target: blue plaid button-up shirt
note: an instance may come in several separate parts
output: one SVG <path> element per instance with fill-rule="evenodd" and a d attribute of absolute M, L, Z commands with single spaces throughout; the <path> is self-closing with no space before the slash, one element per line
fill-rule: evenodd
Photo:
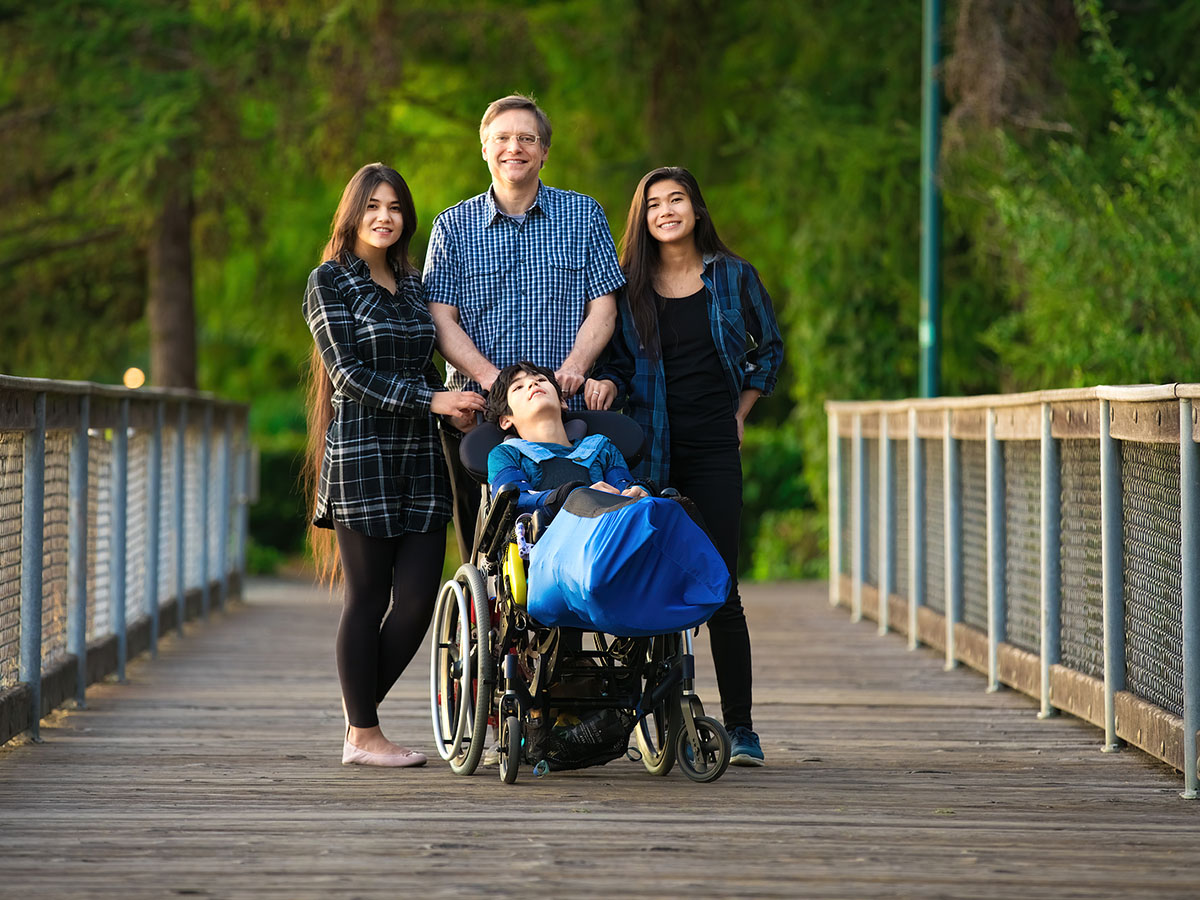
<path fill-rule="evenodd" d="M 585 195 L 540 184 L 534 204 L 520 223 L 498 210 L 491 189 L 442 212 L 433 223 L 423 277 L 426 302 L 456 306 L 461 327 L 482 354 L 499 369 L 524 359 L 557 371 L 573 347 L 589 301 L 619 289 L 624 283 L 606 218 L 598 202 Z M 479 390 L 479 385 L 447 364 L 447 386 L 453 390 Z"/>
<path fill-rule="evenodd" d="M 767 396 L 773 391 L 783 358 L 783 344 L 770 299 L 754 267 L 740 258 L 723 255 L 705 255 L 702 280 L 707 291 L 709 323 L 734 409 L 739 405 L 741 391 L 756 388 Z M 642 460 L 633 470 L 636 476 L 653 480 L 658 486 L 668 486 L 670 437 L 666 399 L 666 377 L 661 357 L 651 358 L 642 347 L 624 291 L 618 299 L 619 322 L 608 348 L 595 368 L 592 377 L 610 379 L 619 389 L 612 409 L 622 409 L 640 424 L 647 437 Z"/>

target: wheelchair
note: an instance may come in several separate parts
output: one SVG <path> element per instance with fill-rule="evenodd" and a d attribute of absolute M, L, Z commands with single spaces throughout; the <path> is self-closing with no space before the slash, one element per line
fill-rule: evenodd
<path fill-rule="evenodd" d="M 640 758 L 649 774 L 666 776 L 676 763 L 691 781 L 706 783 L 722 777 L 731 759 L 731 741 L 721 722 L 706 715 L 694 688 L 695 669 L 691 631 L 632 638 L 588 632 L 595 649 L 584 649 L 578 630 L 542 626 L 525 609 L 529 549 L 546 525 L 541 515 L 516 515 L 517 488 L 500 488 L 493 497 L 487 483 L 487 457 L 504 436 L 497 426 L 486 422 L 465 435 L 459 451 L 466 470 L 480 483 L 483 494 L 472 554 L 440 591 L 435 605 L 430 672 L 430 703 L 435 748 L 456 774 L 472 775 L 482 760 L 489 724 L 498 736 L 499 774 L 504 783 L 514 783 L 523 764 L 539 775 L 554 768 L 555 713 L 619 717 L 622 737 L 600 757 L 557 768 L 578 768 L 603 764 L 622 755 Z M 569 437 L 600 433 L 611 439 L 632 466 L 636 462 L 644 439 L 639 425 L 619 413 L 586 411 L 564 414 Z M 636 741 L 636 753 L 629 745 L 630 727 Z"/>

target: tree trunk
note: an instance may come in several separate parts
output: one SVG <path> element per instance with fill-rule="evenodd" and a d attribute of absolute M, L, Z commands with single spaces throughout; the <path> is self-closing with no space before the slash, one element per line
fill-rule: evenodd
<path fill-rule="evenodd" d="M 163 188 L 149 243 L 148 259 L 149 277 L 147 314 L 150 328 L 151 384 L 157 387 L 196 388 L 196 332 L 193 287 L 191 229 L 194 212 L 190 166 L 176 160 L 161 165 L 157 177 Z"/>

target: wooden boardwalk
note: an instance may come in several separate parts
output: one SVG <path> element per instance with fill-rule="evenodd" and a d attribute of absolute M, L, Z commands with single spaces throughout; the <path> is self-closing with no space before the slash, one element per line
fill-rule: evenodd
<path fill-rule="evenodd" d="M 756 720 L 770 764 L 763 770 L 732 769 L 714 785 L 694 785 L 677 772 L 657 779 L 626 759 L 596 769 L 501 784 L 494 769 L 463 779 L 436 760 L 423 769 L 401 771 L 340 767 L 341 717 L 331 655 L 337 608 L 326 592 L 296 582 L 251 582 L 244 605 L 163 643 L 160 659 L 133 662 L 127 685 L 95 685 L 86 710 L 58 713 L 43 725 L 44 745 L 17 740 L 0 751 L 0 897 L 616 897 L 1200 897 L 1200 805 L 1180 799 L 1181 777 L 1136 751 L 1102 755 L 1100 731 L 1067 717 L 1038 721 L 1032 701 L 1013 692 L 985 693 L 983 678 L 967 670 L 943 671 L 940 654 L 907 651 L 900 636 L 877 637 L 874 624 L 852 622 L 826 604 L 824 584 L 752 587 L 745 590 L 756 655 Z M 428 749 L 427 655 L 423 652 L 381 711 L 388 734 Z M 701 638 L 701 691 L 711 711 L 720 708 Z"/>

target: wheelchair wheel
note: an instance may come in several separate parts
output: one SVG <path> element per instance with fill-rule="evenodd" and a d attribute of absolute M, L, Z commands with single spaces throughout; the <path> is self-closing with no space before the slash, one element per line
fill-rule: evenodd
<path fill-rule="evenodd" d="M 671 693 L 647 715 L 636 727 L 634 733 L 638 749 L 641 754 L 643 763 L 650 774 L 658 776 L 666 776 L 674 766 L 677 736 L 681 726 L 678 691 Z M 665 635 L 653 638 L 650 653 L 650 663 L 662 672 L 661 667 L 665 660 L 673 657 L 677 651 L 678 635 Z"/>
<path fill-rule="evenodd" d="M 681 728 L 676 739 L 676 754 L 681 769 L 688 778 L 696 782 L 704 783 L 715 781 L 727 770 L 731 757 L 731 743 L 727 732 L 719 722 L 708 716 L 699 716 L 694 720 L 699 742 L 699 748 L 692 747 L 687 728 Z"/>
<path fill-rule="evenodd" d="M 474 772 L 483 754 L 492 692 L 496 676 L 490 645 L 491 614 L 484 580 L 476 568 L 468 564 L 460 567 L 453 579 L 445 584 L 439 594 L 434 610 L 430 679 L 431 712 L 435 746 L 440 756 L 448 761 L 455 774 L 469 775 Z"/>
<path fill-rule="evenodd" d="M 500 726 L 499 745 L 499 767 L 501 780 L 507 784 L 516 783 L 521 755 L 521 725 L 518 717 L 509 715 L 505 718 Z"/>

